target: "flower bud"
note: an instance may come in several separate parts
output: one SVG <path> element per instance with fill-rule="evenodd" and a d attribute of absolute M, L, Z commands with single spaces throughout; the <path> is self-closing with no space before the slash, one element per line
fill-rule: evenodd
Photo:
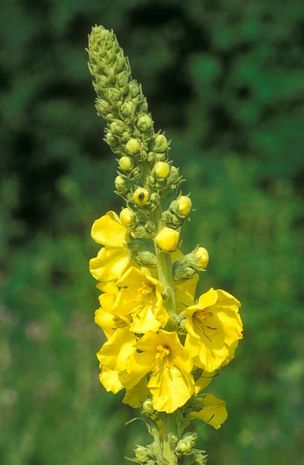
<path fill-rule="evenodd" d="M 140 92 L 140 86 L 136 80 L 133 80 L 129 82 L 129 93 L 132 98 L 136 97 Z"/>
<path fill-rule="evenodd" d="M 121 115 L 126 118 L 127 118 L 133 115 L 134 111 L 134 104 L 130 101 L 128 101 L 124 103 L 121 108 Z"/>
<path fill-rule="evenodd" d="M 112 131 L 109 131 L 106 133 L 105 140 L 109 146 L 114 147 L 114 148 L 118 146 L 119 143 L 118 142 L 116 138 L 111 132 Z"/>
<path fill-rule="evenodd" d="M 151 202 L 155 204 L 159 203 L 159 198 L 160 200 L 159 194 L 157 192 L 153 192 L 155 193 L 152 193 L 151 198 Z"/>
<path fill-rule="evenodd" d="M 144 462 L 145 461 L 149 458 L 149 454 L 146 447 L 142 446 L 137 446 L 134 452 L 136 457 L 140 462 Z"/>
<path fill-rule="evenodd" d="M 111 109 L 110 106 L 107 101 L 100 98 L 99 97 L 96 101 L 96 108 L 97 114 L 101 116 L 106 117 L 109 112 L 110 114 Z"/>
<path fill-rule="evenodd" d="M 125 128 L 125 126 L 121 121 L 117 120 L 112 122 L 110 128 L 113 134 L 118 135 L 118 136 L 122 134 L 124 132 Z"/>
<path fill-rule="evenodd" d="M 155 157 L 157 161 L 165 161 L 167 159 L 167 155 L 164 151 L 164 153 L 155 153 Z"/>
<path fill-rule="evenodd" d="M 123 194 L 124 194 L 128 191 L 128 187 L 127 187 L 125 179 L 121 176 L 118 175 L 115 179 L 114 181 L 115 187 L 118 193 Z"/>
<path fill-rule="evenodd" d="M 129 227 L 134 223 L 135 219 L 135 215 L 133 211 L 128 208 L 123 208 L 125 209 L 122 209 L 119 216 L 120 216 L 120 220 L 123 225 L 128 228 Z"/>
<path fill-rule="evenodd" d="M 157 264 L 157 260 L 155 254 L 149 251 L 143 251 L 136 253 L 134 256 L 134 258 L 136 262 L 139 266 L 151 267 L 155 267 Z"/>
<path fill-rule="evenodd" d="M 147 232 L 147 231 L 144 225 L 140 224 L 133 229 L 132 230 L 131 234 L 134 238 L 141 239 L 146 239 L 151 237 L 151 234 Z"/>
<path fill-rule="evenodd" d="M 197 271 L 202 271 L 206 269 L 208 265 L 209 259 L 209 255 L 207 249 L 203 247 L 198 247 L 190 254 L 193 261 L 193 267 L 195 267 Z"/>
<path fill-rule="evenodd" d="M 158 161 L 155 165 L 153 170 L 155 175 L 158 177 L 163 179 L 168 177 L 168 176 L 170 172 L 170 165 L 166 162 L 162 161 Z"/>
<path fill-rule="evenodd" d="M 123 171 L 129 171 L 134 167 L 134 163 L 132 159 L 131 158 L 127 156 L 124 156 L 119 160 L 118 165 L 119 163 L 119 168 Z"/>
<path fill-rule="evenodd" d="M 125 72 L 121 72 L 116 78 L 116 82 L 120 88 L 126 88 L 128 84 L 128 76 Z"/>
<path fill-rule="evenodd" d="M 177 247 L 179 242 L 180 236 L 180 235 L 179 231 L 173 229 L 168 227 L 163 227 L 159 232 L 155 238 L 155 241 L 158 247 L 162 250 L 166 252 L 170 252 L 175 250 Z"/>
<path fill-rule="evenodd" d="M 173 189 L 174 188 L 178 185 L 181 180 L 181 176 L 179 174 L 179 168 L 175 167 L 176 166 L 171 166 L 170 172 L 169 181 L 172 185 Z"/>
<path fill-rule="evenodd" d="M 151 414 L 155 411 L 153 407 L 153 404 L 151 399 L 146 399 L 143 403 L 143 409 L 146 415 L 147 414 Z"/>
<path fill-rule="evenodd" d="M 197 434 L 195 433 L 189 433 L 184 436 L 181 440 L 179 440 L 175 449 L 176 453 L 180 455 L 187 454 L 189 454 L 192 450 L 195 444 L 197 438 Z"/>
<path fill-rule="evenodd" d="M 150 163 L 154 163 L 156 158 L 156 154 L 153 152 L 149 152 L 147 156 L 147 161 Z"/>
<path fill-rule="evenodd" d="M 145 206 L 149 201 L 149 192 L 144 188 L 141 187 L 137 188 L 133 194 L 132 198 L 135 203 L 139 206 Z"/>
<path fill-rule="evenodd" d="M 182 216 L 185 217 L 186 217 L 190 214 L 192 207 L 192 202 L 190 198 L 190 197 L 181 195 L 177 201 L 177 213 Z"/>
<path fill-rule="evenodd" d="M 127 142 L 126 147 L 127 151 L 132 155 L 136 155 L 139 152 L 140 148 L 140 143 L 137 139 L 133 138 L 132 138 Z"/>
<path fill-rule="evenodd" d="M 105 95 L 107 99 L 110 103 L 116 103 L 120 100 L 121 96 L 120 91 L 114 88 L 108 88 L 110 89 L 105 89 Z"/>
<path fill-rule="evenodd" d="M 166 137 L 162 134 L 158 134 L 155 136 L 154 143 L 154 149 L 156 152 L 160 152 L 162 153 L 167 151 L 169 147 L 169 145 Z"/>
<path fill-rule="evenodd" d="M 176 446 L 176 445 L 178 442 L 178 436 L 177 438 L 176 434 L 172 433 L 169 433 L 168 436 L 169 441 L 172 446 Z"/>
<path fill-rule="evenodd" d="M 140 130 L 144 132 L 150 130 L 152 127 L 153 123 L 151 117 L 148 115 L 143 115 L 138 118 L 137 125 Z"/>

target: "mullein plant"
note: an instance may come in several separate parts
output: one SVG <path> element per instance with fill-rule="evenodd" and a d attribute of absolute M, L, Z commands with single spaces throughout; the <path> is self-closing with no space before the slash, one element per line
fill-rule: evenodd
<path fill-rule="evenodd" d="M 116 192 L 126 203 L 120 212 L 109 211 L 95 221 L 91 231 L 93 240 L 101 246 L 96 257 L 90 260 L 90 272 L 98 282 L 99 306 L 95 313 L 95 322 L 103 330 L 106 340 L 96 355 L 100 364 L 99 380 L 106 390 L 115 394 L 124 390 L 123 402 L 140 410 L 153 442 L 145 446 L 136 446 L 133 461 L 147 465 L 206 464 L 206 453 L 195 447 L 196 437 L 195 428 L 198 420 L 218 429 L 227 418 L 226 403 L 208 390 L 214 376 L 233 358 L 239 341 L 242 337 L 242 323 L 239 313 L 240 302 L 226 291 L 212 288 L 196 297 L 196 289 L 200 273 L 206 270 L 209 258 L 207 249 L 198 245 L 187 255 L 181 249 L 181 232 L 184 223 L 188 221 L 192 208 L 191 197 L 180 192 L 181 177 L 179 170 L 169 158 L 170 142 L 162 131 L 155 132 L 153 121 L 140 85 L 131 75 L 130 65 L 113 32 L 96 25 L 90 34 L 88 47 L 89 67 L 96 93 L 96 111 L 106 121 L 105 140 L 117 159 L 118 171 L 114 183 Z"/>

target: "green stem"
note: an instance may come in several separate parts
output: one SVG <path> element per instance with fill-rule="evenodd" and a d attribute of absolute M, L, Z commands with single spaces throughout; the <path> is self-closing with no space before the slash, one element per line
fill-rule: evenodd
<path fill-rule="evenodd" d="M 157 259 L 158 265 L 158 278 L 164 287 L 164 291 L 166 303 L 166 307 L 169 314 L 176 314 L 174 285 L 172 264 L 171 255 L 168 253 L 162 251 L 154 242 L 155 251 Z M 161 210 L 159 206 L 154 213 L 154 220 L 158 230 L 160 230 L 162 226 L 161 219 Z"/>
<path fill-rule="evenodd" d="M 174 414 L 163 414 L 161 421 L 161 427 L 159 426 L 153 431 L 154 441 L 155 454 L 158 459 L 158 465 L 178 465 L 178 458 L 175 452 L 175 446 L 170 437 L 171 434 L 176 434 L 175 427 Z"/>

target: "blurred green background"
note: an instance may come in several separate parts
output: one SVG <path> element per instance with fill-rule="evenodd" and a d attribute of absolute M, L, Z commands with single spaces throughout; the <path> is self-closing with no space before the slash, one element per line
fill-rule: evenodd
<path fill-rule="evenodd" d="M 304 3 L 300 0 L 247 0 L 169 0 L 165 2 L 132 0 L 1 0 L 0 33 L 1 122 L 0 193 L 0 461 L 1 465 L 116 465 L 125 462 L 124 455 L 132 455 L 132 444 L 148 441 L 140 424 L 123 425 L 135 412 L 121 404 L 121 397 L 105 393 L 97 381 L 98 368 L 95 354 L 103 339 L 93 320 L 93 312 L 98 303 L 94 280 L 88 274 L 87 259 L 97 251 L 89 236 L 91 222 L 110 208 L 120 209 L 120 201 L 113 193 L 112 183 L 115 176 L 115 162 L 103 140 L 103 123 L 95 116 L 94 97 L 84 51 L 91 26 L 97 23 L 114 29 L 131 62 L 133 74 L 143 85 L 157 128 L 165 129 L 173 142 L 172 155 L 188 181 L 184 190 L 191 193 L 196 210 L 186 231 L 186 245 L 192 247 L 198 242 L 210 250 L 211 262 L 201 287 L 215 286 L 229 290 L 242 300 L 245 337 L 235 359 L 213 383 L 212 391 L 227 399 L 230 420 L 217 432 L 202 425 L 200 429 L 200 443 L 209 453 L 209 465 L 304 465 L 304 415 L 303 394 L 304 372 L 303 262 L 304 236 L 303 182 L 304 178 Z"/>

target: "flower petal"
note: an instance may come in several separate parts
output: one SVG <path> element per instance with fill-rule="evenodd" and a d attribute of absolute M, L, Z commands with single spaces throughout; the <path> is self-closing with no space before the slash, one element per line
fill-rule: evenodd
<path fill-rule="evenodd" d="M 124 247 L 118 248 L 114 248 L 106 247 L 101 249 L 96 257 L 91 259 L 89 263 L 90 271 L 93 277 L 97 280 L 106 282 L 118 279 L 131 263 L 131 254 L 128 248 Z"/>
<path fill-rule="evenodd" d="M 115 212 L 109 210 L 105 215 L 98 219 L 94 221 L 91 231 L 91 235 L 95 242 L 104 246 L 115 247 L 121 247 L 125 244 L 127 233 L 126 229 L 120 222 L 119 218 Z"/>
<path fill-rule="evenodd" d="M 224 400 L 218 398 L 212 394 L 207 394 L 204 399 L 204 405 L 202 409 L 198 412 L 192 412 L 191 416 L 200 419 L 210 425 L 215 429 L 219 429 L 223 423 L 224 423 L 228 416 L 226 408 L 226 404 Z"/>
<path fill-rule="evenodd" d="M 153 371 L 148 384 L 148 387 L 152 395 L 153 408 L 158 411 L 163 411 L 167 413 L 171 413 L 186 403 L 192 395 L 194 391 L 194 381 L 192 375 L 183 371 L 181 371 L 175 366 L 164 363 L 162 364 L 158 364 Z"/>

